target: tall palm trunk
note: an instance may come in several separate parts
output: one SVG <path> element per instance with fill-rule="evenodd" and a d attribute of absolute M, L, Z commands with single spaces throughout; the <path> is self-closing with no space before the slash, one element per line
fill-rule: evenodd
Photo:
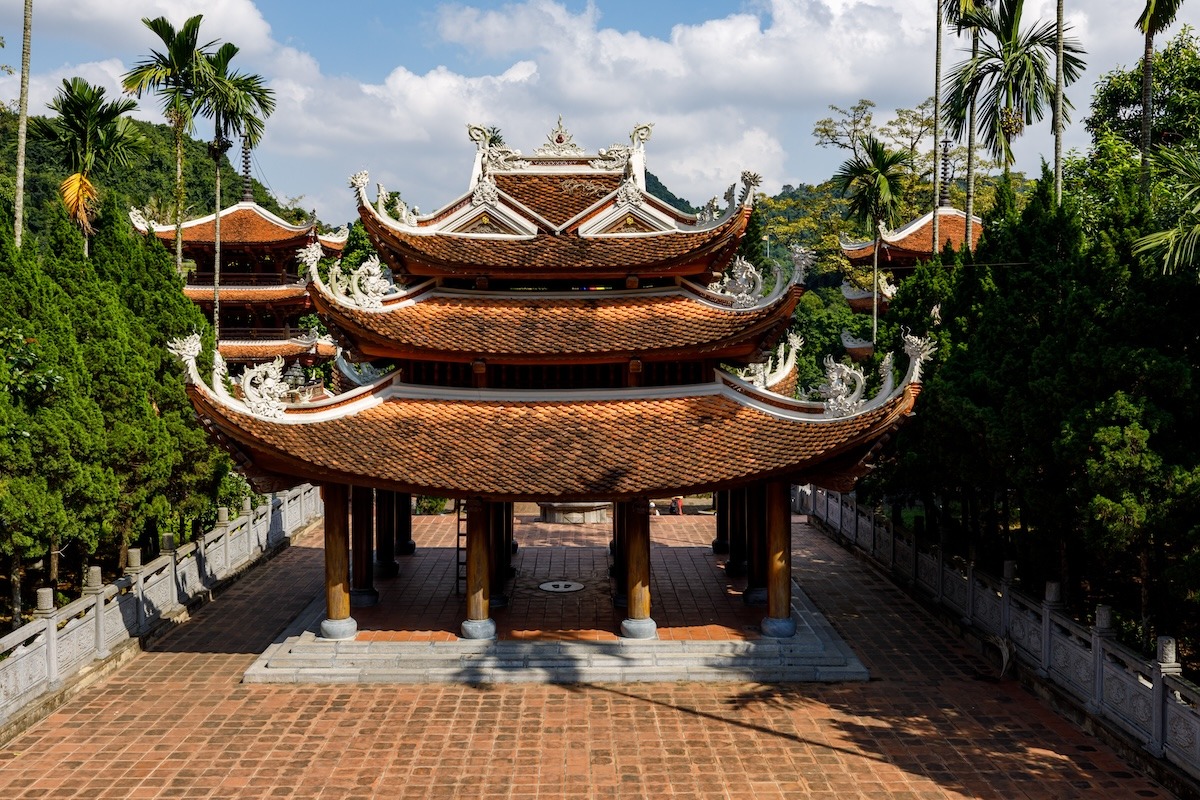
<path fill-rule="evenodd" d="M 1151 138 L 1153 106 L 1152 88 L 1153 84 L 1153 75 L 1154 31 L 1151 25 L 1147 24 L 1144 36 L 1144 55 L 1142 69 L 1142 111 L 1140 144 L 1141 148 L 1141 193 L 1144 201 L 1148 201 L 1150 192 L 1150 165 L 1149 156 L 1151 145 Z"/>
<path fill-rule="evenodd" d="M 872 296 L 873 306 L 872 310 L 873 314 L 872 325 L 872 344 L 876 344 L 877 338 L 878 312 L 878 296 L 879 292 L 878 269 L 878 252 L 881 245 L 881 235 L 879 231 L 880 221 L 876 220 L 876 232 L 875 245 L 873 251 L 873 287 Z"/>
<path fill-rule="evenodd" d="M 975 160 L 976 126 L 976 99 L 972 97 L 969 105 L 967 125 L 968 132 L 966 174 L 965 245 L 969 251 L 973 251 L 973 227 L 975 188 L 974 176 Z M 977 59 L 979 48 L 979 34 L 977 29 L 972 31 L 972 59 Z"/>
<path fill-rule="evenodd" d="M 220 163 L 221 155 L 220 140 L 218 139 L 214 144 L 215 183 L 216 201 L 216 215 L 214 225 L 214 269 L 213 302 L 213 318 L 215 346 L 219 348 L 220 338 L 219 295 L 221 255 L 220 249 L 221 241 L 221 174 Z"/>
<path fill-rule="evenodd" d="M 183 275 L 182 245 L 182 219 L 185 193 L 183 181 L 183 144 L 184 122 L 181 117 L 173 121 L 176 158 L 175 218 L 175 253 L 177 274 Z"/>
<path fill-rule="evenodd" d="M 938 254 L 941 250 L 939 219 L 940 215 L 941 179 L 940 161 L 941 157 L 939 144 L 940 134 L 941 84 L 942 61 L 943 27 L 942 0 L 935 0 L 937 19 L 935 29 L 935 79 L 933 105 L 933 217 L 932 224 L 933 254 Z"/>
<path fill-rule="evenodd" d="M 1064 73 L 1063 67 L 1064 47 L 1064 0 L 1058 0 L 1056 15 L 1056 72 L 1053 117 L 1054 139 L 1054 180 L 1055 202 L 1057 206 L 1061 206 L 1062 200 L 1062 150 L 1063 120 L 1062 116 Z"/>
<path fill-rule="evenodd" d="M 24 0 L 24 18 L 18 120 L 17 155 L 14 209 L 14 232 L 15 246 L 19 249 L 22 243 L 24 195 L 24 179 L 26 155 L 31 39 L 32 9 L 32 0 Z"/>

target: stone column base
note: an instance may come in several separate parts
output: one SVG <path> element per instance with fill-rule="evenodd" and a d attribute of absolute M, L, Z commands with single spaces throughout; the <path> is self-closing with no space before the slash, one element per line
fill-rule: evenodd
<path fill-rule="evenodd" d="M 711 544 L 713 554 L 721 555 L 729 553 L 729 544 L 727 540 L 714 539 Z"/>
<path fill-rule="evenodd" d="M 373 589 L 352 589 L 350 592 L 350 600 L 351 607 L 370 607 L 376 605 L 379 600 L 378 590 Z"/>
<path fill-rule="evenodd" d="M 396 553 L 400 556 L 410 556 L 414 554 L 416 549 L 416 545 L 414 540 L 410 539 L 405 542 L 397 542 L 396 547 Z"/>
<path fill-rule="evenodd" d="M 657 639 L 657 624 L 652 618 L 638 619 L 633 619 L 627 618 L 621 622 L 621 636 L 625 638 L 636 639 Z"/>
<path fill-rule="evenodd" d="M 357 622 L 351 617 L 339 620 L 325 619 L 320 623 L 320 636 L 324 639 L 338 641 L 355 639 L 357 632 Z"/>
<path fill-rule="evenodd" d="M 375 564 L 375 576 L 384 579 L 396 577 L 399 573 L 399 565 L 393 561 L 380 562 L 378 560 Z"/>
<path fill-rule="evenodd" d="M 771 638 L 789 638 L 794 636 L 797 630 L 795 621 L 792 617 L 784 618 L 765 617 L 761 624 L 761 631 L 764 636 Z"/>
<path fill-rule="evenodd" d="M 494 620 L 489 618 L 481 620 L 465 620 L 461 625 L 462 638 L 467 639 L 479 640 L 496 639 L 496 626 Z"/>

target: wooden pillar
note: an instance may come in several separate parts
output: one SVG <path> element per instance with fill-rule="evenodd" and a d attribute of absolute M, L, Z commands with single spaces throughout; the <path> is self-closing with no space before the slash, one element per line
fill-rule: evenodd
<path fill-rule="evenodd" d="M 466 604 L 467 618 L 461 625 L 462 637 L 468 639 L 494 639 L 496 634 L 495 623 L 490 617 L 489 520 L 487 505 L 479 496 L 467 499 L 466 586 Z"/>
<path fill-rule="evenodd" d="M 378 601 L 378 595 L 373 583 L 374 490 L 369 488 L 354 485 L 351 489 L 351 602 L 354 607 L 374 606 Z"/>
<path fill-rule="evenodd" d="M 378 490 L 375 497 L 375 570 L 379 578 L 394 578 L 399 572 L 399 566 L 395 560 L 396 541 L 395 520 L 396 509 L 395 492 Z"/>
<path fill-rule="evenodd" d="M 509 505 L 502 502 L 486 502 L 489 525 L 489 562 L 491 594 L 489 600 L 491 608 L 503 608 L 507 606 L 508 598 L 504 591 L 508 576 L 508 568 L 510 561 L 506 534 L 505 513 Z"/>
<path fill-rule="evenodd" d="M 722 490 L 713 492 L 714 504 L 716 511 L 716 537 L 712 543 L 713 553 L 719 555 L 729 553 L 729 517 L 730 503 L 728 490 Z"/>
<path fill-rule="evenodd" d="M 618 501 L 613 503 L 613 545 L 612 549 L 613 561 L 610 572 L 614 582 L 613 603 L 616 608 L 625 608 L 627 604 L 627 537 L 630 503 L 626 501 Z"/>
<path fill-rule="evenodd" d="M 746 491 L 745 486 L 729 490 L 729 520 L 728 525 L 729 547 L 729 557 L 726 563 L 726 571 L 727 577 L 734 578 L 744 577 L 746 573 L 747 551 L 746 504 Z"/>
<path fill-rule="evenodd" d="M 626 530 L 627 618 L 621 623 L 621 635 L 626 638 L 641 639 L 657 638 L 657 625 L 650 616 L 651 603 L 650 590 L 650 524 L 648 499 L 639 498 L 628 503 Z"/>
<path fill-rule="evenodd" d="M 766 512 L 767 494 L 765 482 L 759 481 L 746 487 L 746 499 L 747 583 L 743 596 L 744 602 L 751 605 L 767 605 L 767 555 Z"/>
<path fill-rule="evenodd" d="M 321 487 L 324 507 L 325 559 L 325 588 L 327 607 L 327 616 L 320 626 L 321 636 L 326 639 L 341 640 L 354 639 L 357 632 L 357 624 L 350 614 L 351 607 L 349 581 L 349 486 L 338 484 L 327 484 Z"/>
<path fill-rule="evenodd" d="M 416 546 L 412 536 L 412 496 L 408 493 L 394 493 L 395 552 L 401 556 L 412 556 L 415 552 Z"/>
<path fill-rule="evenodd" d="M 503 517 L 504 527 L 503 548 L 506 567 L 505 580 L 515 577 L 516 571 L 513 565 L 513 557 L 518 549 L 514 536 L 514 526 L 515 504 L 511 502 L 505 502 L 501 504 L 504 508 Z"/>
<path fill-rule="evenodd" d="M 791 602 L 791 527 L 790 484 L 787 480 L 774 479 L 766 483 L 766 522 L 768 605 L 768 616 L 763 620 L 761 628 L 765 636 L 776 638 L 792 637 L 796 631 L 795 621 L 792 617 Z"/>

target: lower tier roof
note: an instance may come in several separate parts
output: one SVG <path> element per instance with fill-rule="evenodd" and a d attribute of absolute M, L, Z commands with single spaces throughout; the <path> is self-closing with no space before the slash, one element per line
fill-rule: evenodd
<path fill-rule="evenodd" d="M 193 360 L 192 400 L 205 425 L 239 460 L 262 489 L 294 479 L 347 484 L 450 497 L 480 496 L 493 500 L 561 499 L 606 500 L 727 488 L 769 477 L 787 477 L 847 488 L 861 473 L 873 447 L 910 413 L 920 385 L 907 380 L 898 389 L 847 416 L 830 416 L 822 404 L 787 400 L 721 374 L 712 383 L 651 389 L 548 393 L 434 389 L 405 385 L 390 376 L 327 404 L 274 410 L 274 418 L 251 412 L 237 400 L 218 394 L 196 379 Z"/>

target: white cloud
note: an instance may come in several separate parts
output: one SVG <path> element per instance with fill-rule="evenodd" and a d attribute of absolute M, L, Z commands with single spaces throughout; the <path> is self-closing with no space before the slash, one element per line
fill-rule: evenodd
<path fill-rule="evenodd" d="M 277 94 L 278 106 L 256 158 L 280 194 L 304 195 L 326 220 L 341 221 L 355 214 L 344 178 L 360 168 L 428 211 L 464 189 L 474 149 L 464 133 L 467 121 L 498 125 L 511 146 L 529 151 L 539 146 L 560 112 L 578 142 L 591 150 L 625 140 L 634 123 L 656 122 L 647 162 L 673 191 L 697 203 L 721 192 L 745 168 L 764 174 L 764 191 L 775 192 L 781 184 L 820 181 L 834 172 L 842 154 L 815 147 L 811 127 L 834 104 L 847 107 L 863 96 L 877 101 L 877 122 L 885 122 L 890 109 L 915 106 L 932 93 L 934 16 L 928 0 L 745 0 L 741 11 L 697 24 L 676 24 L 665 39 L 607 25 L 601 0 L 577 13 L 552 0 L 529 0 L 483 10 L 464 2 L 436 8 L 424 35 L 440 39 L 442 66 L 416 71 L 399 46 L 393 64 L 373 78 L 323 64 L 321 47 L 354 48 L 352 25 L 311 38 L 312 53 L 281 44 L 251 0 L 39 0 L 34 29 L 81 42 L 103 42 L 118 58 L 96 58 L 85 64 L 48 67 L 35 58 L 35 109 L 43 108 L 61 77 L 78 73 L 115 91 L 119 75 L 155 42 L 136 19 L 166 12 L 178 25 L 188 14 L 204 12 L 204 36 L 237 41 L 245 57 L 239 67 L 263 74 Z M 1069 93 L 1077 105 L 1067 147 L 1087 145 L 1082 123 L 1093 83 L 1104 70 L 1137 64 L 1142 44 L 1128 0 L 1090 0 L 1071 9 L 1067 19 L 1088 51 L 1090 71 Z M 1047 124 L 1031 127 L 1017 144 L 1018 168 L 1036 173 L 1039 155 L 1052 150 Z M 1054 0 L 1026 0 L 1026 20 L 1054 18 Z M 966 42 L 947 36 L 942 59 L 947 66 L 961 60 Z M 19 10 L 0 7 L 0 32 L 19 28 Z M 1185 4 L 1179 22 L 1200 22 L 1200 11 Z M 0 97 L 15 97 L 14 79 L 0 79 Z M 153 101 L 143 101 L 142 116 L 155 117 Z"/>

